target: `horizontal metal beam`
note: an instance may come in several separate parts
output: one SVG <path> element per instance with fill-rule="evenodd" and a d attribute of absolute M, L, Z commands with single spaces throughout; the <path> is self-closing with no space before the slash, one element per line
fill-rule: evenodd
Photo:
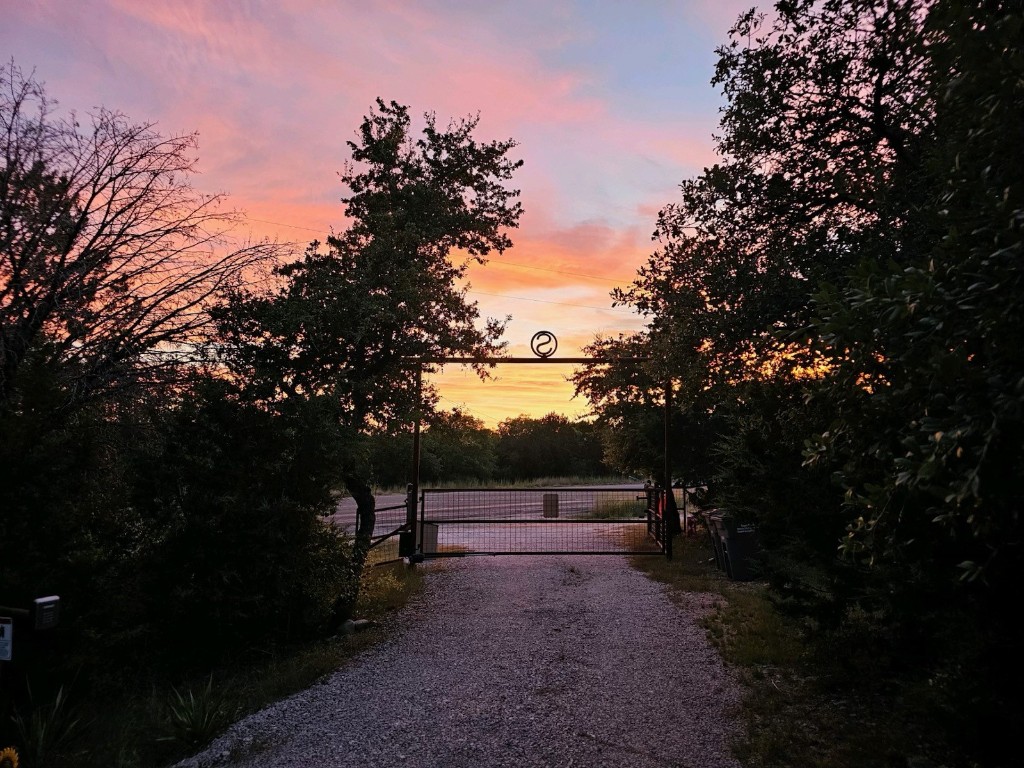
<path fill-rule="evenodd" d="M 422 488 L 422 494 L 431 495 L 462 493 L 470 492 L 475 493 L 502 494 L 541 494 L 556 493 L 585 495 L 590 494 L 596 495 L 614 493 L 642 493 L 645 489 L 642 485 L 638 484 L 633 486 L 617 486 L 607 485 L 584 487 L 560 487 L 556 486 L 531 488 L 511 487 L 475 487 L 453 488 Z M 652 485 L 651 490 L 656 490 Z"/>
<path fill-rule="evenodd" d="M 521 556 L 582 555 L 611 556 L 636 556 L 651 555 L 664 556 L 663 552 L 659 550 L 640 550 L 622 549 L 620 550 L 547 550 L 525 551 L 490 551 L 417 553 L 417 557 L 427 560 L 445 558 Z"/>
<path fill-rule="evenodd" d="M 477 518 L 437 518 L 425 517 L 421 522 L 437 525 L 461 524 L 486 525 L 496 526 L 501 525 L 513 525 L 522 526 L 538 524 L 581 525 L 603 525 L 607 524 L 624 525 L 647 525 L 646 509 L 642 515 L 630 518 L 588 518 L 584 517 L 574 518 L 565 517 L 555 518 L 527 518 L 522 516 L 510 518 L 497 517 Z"/>
<path fill-rule="evenodd" d="M 629 363 L 645 362 L 651 359 L 647 357 L 598 358 L 588 357 L 562 357 L 558 358 L 524 357 L 441 357 L 435 358 L 408 359 L 404 362 L 412 365 L 419 364 L 437 365 L 452 364 L 576 364 L 593 364 L 598 365 L 618 362 Z"/>

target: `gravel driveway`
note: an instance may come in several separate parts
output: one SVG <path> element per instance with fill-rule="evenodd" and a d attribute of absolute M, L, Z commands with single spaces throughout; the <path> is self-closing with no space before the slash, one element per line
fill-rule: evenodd
<path fill-rule="evenodd" d="M 739 768 L 727 745 L 737 726 L 729 711 L 739 699 L 739 688 L 696 623 L 706 601 L 695 595 L 683 608 L 670 601 L 662 586 L 629 567 L 620 557 L 523 556 L 463 559 L 427 565 L 427 586 L 421 599 L 406 611 L 401 632 L 311 688 L 242 720 L 204 752 L 180 766 L 407 766 L 421 768 L 572 766 Z"/>

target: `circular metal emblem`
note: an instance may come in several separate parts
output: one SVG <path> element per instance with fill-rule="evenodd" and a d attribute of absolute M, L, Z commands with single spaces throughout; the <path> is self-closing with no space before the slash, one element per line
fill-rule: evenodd
<path fill-rule="evenodd" d="M 543 358 L 547 358 L 551 356 L 556 352 L 558 345 L 557 339 L 551 332 L 542 330 L 534 334 L 531 340 L 531 349 L 536 356 Z"/>

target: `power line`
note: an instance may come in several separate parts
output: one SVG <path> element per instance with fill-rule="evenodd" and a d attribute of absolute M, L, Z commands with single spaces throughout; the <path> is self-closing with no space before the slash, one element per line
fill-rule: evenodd
<path fill-rule="evenodd" d="M 297 225 L 287 224 L 280 222 L 276 222 L 247 216 L 246 220 L 290 228 L 312 232 L 318 234 L 323 234 L 322 230 L 314 229 Z"/>
<path fill-rule="evenodd" d="M 602 311 L 608 311 L 627 312 L 634 314 L 633 310 L 623 307 L 601 307 L 590 305 L 582 305 L 573 303 L 561 302 L 509 295 L 507 294 L 499 294 L 473 290 L 467 292 L 474 295 L 480 295 L 540 303 L 580 308 L 592 309 Z"/>

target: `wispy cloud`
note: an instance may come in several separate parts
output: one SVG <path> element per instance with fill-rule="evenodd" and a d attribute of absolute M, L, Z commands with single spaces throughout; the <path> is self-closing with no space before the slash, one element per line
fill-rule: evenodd
<path fill-rule="evenodd" d="M 231 204 L 249 212 L 253 234 L 303 244 L 344 226 L 339 176 L 358 123 L 378 96 L 409 105 L 414 113 L 433 110 L 441 121 L 480 113 L 480 138 L 518 140 L 514 154 L 526 162 L 516 180 L 526 210 L 514 249 L 469 272 L 473 295 L 485 316 L 515 315 L 508 334 L 513 349 L 523 352 L 533 331 L 546 327 L 560 334 L 564 354 L 575 354 L 597 334 L 640 327 L 639 317 L 610 307 L 609 289 L 629 281 L 653 248 L 650 239 L 657 210 L 674 197 L 680 180 L 712 162 L 717 99 L 709 85 L 714 48 L 746 2 L 735 0 L 582 4 L 539 0 L 510 3 L 295 0 L 140 2 L 136 0 L 1 0 L 0 49 L 46 82 L 51 96 L 82 111 L 103 103 L 138 120 L 156 120 L 163 132 L 200 132 L 200 189 L 229 192 Z M 579 401 L 567 406 L 566 384 L 503 371 L 502 383 L 452 390 L 452 398 L 474 391 L 494 410 L 512 415 L 582 407 Z"/>

